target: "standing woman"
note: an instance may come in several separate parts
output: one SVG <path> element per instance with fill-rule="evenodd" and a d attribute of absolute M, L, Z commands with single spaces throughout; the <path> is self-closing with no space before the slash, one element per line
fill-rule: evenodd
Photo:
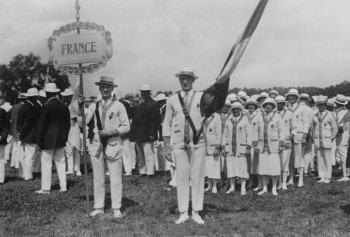
<path fill-rule="evenodd" d="M 226 122 L 224 133 L 225 148 L 227 167 L 227 176 L 230 181 L 230 188 L 226 193 L 228 194 L 235 191 L 235 177 L 240 178 L 241 182 L 241 194 L 244 195 L 246 194 L 246 179 L 249 179 L 247 160 L 247 153 L 250 152 L 252 142 L 251 129 L 247 117 L 242 114 L 243 110 L 243 106 L 238 102 L 232 103 L 232 109 L 231 109 L 233 117 Z"/>
<path fill-rule="evenodd" d="M 259 126 L 263 126 L 263 119 L 261 115 L 260 110 L 258 110 L 259 106 L 259 103 L 254 99 L 249 99 L 245 105 L 245 107 L 248 111 L 247 117 L 248 119 L 252 134 L 252 147 L 255 148 L 257 147 L 259 139 Z M 249 186 L 252 187 L 253 183 L 253 179 L 256 177 L 258 168 L 259 154 L 258 152 L 254 152 L 254 150 L 251 150 L 250 155 L 249 153 L 247 157 L 248 167 L 248 172 L 250 176 Z M 262 189 L 263 184 L 262 183 L 262 179 L 260 175 L 258 178 L 258 186 L 255 191 Z"/>
<path fill-rule="evenodd" d="M 203 191 L 207 191 L 212 189 L 212 193 L 217 194 L 217 183 L 219 179 L 220 181 L 221 175 L 220 150 L 221 144 L 220 144 L 222 136 L 221 125 L 221 121 L 220 114 L 214 113 L 207 121 L 205 124 L 205 129 L 206 151 L 206 167 L 205 174 L 208 178 L 208 188 Z"/>
<path fill-rule="evenodd" d="M 259 159 L 259 165 L 258 174 L 262 175 L 263 181 L 263 190 L 258 193 L 258 195 L 262 195 L 267 193 L 267 188 L 268 182 L 271 177 L 272 181 L 272 195 L 278 195 L 276 187 L 278 179 L 281 173 L 281 164 L 279 154 L 283 149 L 284 145 L 284 140 L 285 138 L 283 125 L 281 117 L 275 110 L 277 106 L 275 101 L 271 98 L 267 98 L 262 104 L 264 110 L 263 117 L 264 122 L 263 135 L 263 141 L 259 145 L 259 150 L 260 154 Z"/>

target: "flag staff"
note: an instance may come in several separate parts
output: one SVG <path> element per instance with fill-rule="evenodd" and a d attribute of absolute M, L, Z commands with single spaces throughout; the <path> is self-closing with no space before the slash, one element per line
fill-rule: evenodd
<path fill-rule="evenodd" d="M 86 207 L 87 217 L 89 217 L 90 208 L 89 201 L 89 190 L 88 186 L 89 182 L 88 183 L 87 168 L 87 164 L 86 143 L 86 125 L 85 110 L 84 103 L 80 104 L 80 108 L 82 112 L 82 117 L 83 143 L 83 151 L 84 171 L 85 190 L 86 192 Z M 82 70 L 83 68 L 81 63 L 79 63 L 79 68 L 80 72 L 79 76 L 80 84 L 80 93 L 84 98 L 83 78 Z M 80 5 L 78 0 L 76 0 L 75 6 L 76 12 L 76 22 L 79 23 L 80 19 L 79 11 L 80 9 Z M 77 34 L 80 34 L 80 29 L 81 28 L 77 27 Z"/>

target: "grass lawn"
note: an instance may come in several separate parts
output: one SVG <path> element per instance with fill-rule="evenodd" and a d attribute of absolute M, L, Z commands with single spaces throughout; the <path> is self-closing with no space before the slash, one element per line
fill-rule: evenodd
<path fill-rule="evenodd" d="M 14 170 L 7 169 L 7 179 L 5 184 L 0 187 L 0 236 L 126 236 L 255 236 L 350 236 L 350 182 L 341 183 L 333 181 L 329 184 L 318 184 L 313 177 L 306 177 L 304 188 L 299 189 L 295 187 L 287 191 L 282 192 L 276 197 L 270 193 L 264 196 L 258 196 L 249 189 L 246 196 L 241 196 L 239 191 L 228 196 L 222 188 L 216 195 L 209 193 L 205 193 L 204 209 L 201 214 L 206 222 L 206 225 L 198 225 L 191 220 L 181 225 L 175 225 L 174 221 L 178 218 L 175 188 L 167 192 L 163 190 L 169 177 L 163 174 L 159 174 L 152 178 L 132 176 L 123 178 L 123 190 L 122 211 L 125 216 L 119 220 L 114 219 L 112 214 L 109 191 L 106 197 L 106 214 L 90 219 L 86 217 L 85 187 L 83 177 L 67 176 L 68 193 L 59 193 L 57 174 L 53 175 L 53 187 L 50 195 L 35 195 L 34 191 L 40 189 L 40 178 L 25 182 L 16 178 Z M 90 192 L 90 209 L 93 205 L 92 184 L 92 174 L 89 174 Z M 333 176 L 339 176 L 340 172 L 336 171 Z"/>

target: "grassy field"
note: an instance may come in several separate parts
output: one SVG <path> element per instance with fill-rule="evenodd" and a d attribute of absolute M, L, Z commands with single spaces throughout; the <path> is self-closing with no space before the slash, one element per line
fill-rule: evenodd
<path fill-rule="evenodd" d="M 40 188 L 40 178 L 25 182 L 15 178 L 15 171 L 7 169 L 9 176 L 5 184 L 0 187 L 0 236 L 126 236 L 255 236 L 350 236 L 350 183 L 339 183 L 334 181 L 330 184 L 318 184 L 313 177 L 306 177 L 304 188 L 298 189 L 294 187 L 287 191 L 279 191 L 279 196 L 275 197 L 270 193 L 265 196 L 258 196 L 249 189 L 246 196 L 241 196 L 239 192 L 227 195 L 222 188 L 216 195 L 209 193 L 205 193 L 204 209 L 201 214 L 206 222 L 204 226 L 198 225 L 191 220 L 181 225 L 175 225 L 174 221 L 178 218 L 176 196 L 176 190 L 163 191 L 170 175 L 158 174 L 153 178 L 133 176 L 124 178 L 122 211 L 125 216 L 119 220 L 114 219 L 112 215 L 109 192 L 106 198 L 106 214 L 90 219 L 86 217 L 86 208 L 84 181 L 82 177 L 68 176 L 68 193 L 59 193 L 57 174 L 54 172 L 53 185 L 51 195 L 38 195 L 33 192 Z M 90 200 L 93 200 L 92 187 L 90 186 Z M 92 173 L 89 174 L 89 181 L 92 186 Z M 336 171 L 333 176 L 339 176 L 340 172 Z"/>

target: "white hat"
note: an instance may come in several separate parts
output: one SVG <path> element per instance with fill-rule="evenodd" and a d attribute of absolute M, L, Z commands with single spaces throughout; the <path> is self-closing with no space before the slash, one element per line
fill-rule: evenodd
<path fill-rule="evenodd" d="M 325 103 L 329 106 L 335 106 L 334 102 L 334 98 L 330 98 L 326 100 L 328 101 Z"/>
<path fill-rule="evenodd" d="M 256 101 L 257 99 L 258 103 L 260 99 L 264 98 L 268 98 L 269 97 L 267 93 L 265 92 L 264 92 L 260 93 L 261 94 L 257 97 Z"/>
<path fill-rule="evenodd" d="M 187 75 L 193 77 L 194 79 L 198 79 L 198 76 L 195 75 L 194 69 L 188 68 L 183 68 L 180 73 L 175 74 L 175 76 L 179 78 L 182 75 Z"/>
<path fill-rule="evenodd" d="M 151 91 L 151 89 L 150 85 L 146 84 L 143 84 L 139 90 L 142 91 Z"/>
<path fill-rule="evenodd" d="M 257 98 L 260 96 L 258 94 L 255 94 L 251 95 L 250 99 L 253 99 L 257 101 Z"/>
<path fill-rule="evenodd" d="M 28 90 L 26 94 L 27 97 L 39 96 L 39 92 L 38 92 L 37 88 L 32 88 L 28 89 Z"/>
<path fill-rule="evenodd" d="M 285 97 L 283 96 L 279 95 L 275 98 L 275 102 L 278 103 L 285 103 L 286 101 L 285 102 Z"/>
<path fill-rule="evenodd" d="M 230 101 L 232 104 L 233 101 L 237 101 L 237 95 L 234 93 L 232 93 L 228 95 L 226 99 Z"/>
<path fill-rule="evenodd" d="M 26 93 L 19 93 L 18 97 L 16 98 L 23 99 L 27 98 Z"/>
<path fill-rule="evenodd" d="M 231 110 L 234 109 L 238 108 L 239 109 L 243 110 L 243 105 L 239 102 L 234 102 L 231 106 Z"/>
<path fill-rule="evenodd" d="M 248 96 L 246 92 L 244 91 L 239 91 L 237 94 L 238 97 L 241 97 L 247 100 L 248 98 Z"/>
<path fill-rule="evenodd" d="M 337 104 L 341 105 L 345 105 L 347 104 L 347 100 L 345 96 L 341 94 L 337 94 L 337 95 L 334 102 Z"/>
<path fill-rule="evenodd" d="M 299 98 L 300 97 L 299 93 L 297 89 L 291 88 L 293 89 L 288 90 L 290 91 L 285 95 L 285 97 L 288 101 L 288 96 L 293 95 L 297 96 Z"/>
<path fill-rule="evenodd" d="M 100 80 L 101 81 L 94 83 L 99 86 L 104 85 L 109 85 L 115 87 L 119 86 L 114 83 L 114 78 L 112 77 L 106 76 L 102 76 L 101 75 Z"/>
<path fill-rule="evenodd" d="M 166 100 L 167 98 L 165 94 L 163 93 L 161 93 L 156 96 L 156 101 Z"/>
<path fill-rule="evenodd" d="M 40 90 L 39 92 L 39 96 L 42 97 L 46 97 L 46 92 L 44 90 Z"/>
<path fill-rule="evenodd" d="M 64 92 L 61 92 L 61 95 L 64 96 L 70 96 L 74 94 L 72 89 L 70 88 L 66 88 Z"/>
<path fill-rule="evenodd" d="M 301 93 L 300 95 L 300 99 L 305 99 L 309 100 L 310 98 L 309 94 L 305 93 Z"/>
<path fill-rule="evenodd" d="M 262 103 L 262 107 L 263 107 L 267 104 L 272 104 L 274 107 L 275 109 L 277 106 L 277 105 L 274 99 L 270 98 L 266 98 L 266 100 Z"/>
<path fill-rule="evenodd" d="M 259 103 L 254 99 L 251 98 L 249 99 L 248 100 L 244 106 L 246 109 L 248 105 L 252 104 L 256 106 L 258 108 L 259 107 Z"/>
<path fill-rule="evenodd" d="M 230 106 L 231 106 L 231 104 L 230 100 L 226 99 L 225 102 L 225 104 L 223 105 Z"/>
<path fill-rule="evenodd" d="M 268 94 L 270 95 L 268 96 L 274 95 L 278 96 L 279 95 L 278 91 L 274 90 L 271 90 Z"/>
<path fill-rule="evenodd" d="M 327 104 L 328 98 L 327 96 L 319 95 L 316 102 L 317 105 L 322 104 Z"/>
<path fill-rule="evenodd" d="M 44 92 L 47 92 L 56 93 L 60 91 L 57 87 L 55 83 L 47 83 L 44 90 L 46 91 Z"/>

